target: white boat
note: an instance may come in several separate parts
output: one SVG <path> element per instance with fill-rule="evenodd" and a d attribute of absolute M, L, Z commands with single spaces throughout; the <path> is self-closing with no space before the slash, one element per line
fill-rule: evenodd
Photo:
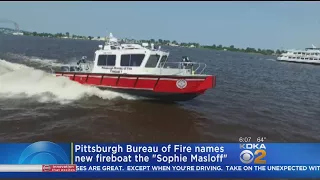
<path fill-rule="evenodd" d="M 320 64 L 320 48 L 318 48 L 313 45 L 312 44 L 312 48 L 305 48 L 305 50 L 288 50 L 284 53 L 281 54 L 281 56 L 277 57 L 278 62 L 279 61 L 283 61 L 299 63 L 319 64 Z"/>
<path fill-rule="evenodd" d="M 169 53 L 154 47 L 152 43 L 150 47 L 148 43 L 138 44 L 120 44 L 114 36 L 110 33 L 108 40 L 103 47 L 101 44 L 95 52 L 94 58 L 92 63 L 87 62 L 85 57 L 75 65 L 70 65 L 62 66 L 60 70 L 52 72 L 57 76 L 65 76 L 70 78 L 70 80 L 83 84 L 109 90 L 131 94 L 160 100 L 171 101 L 184 101 L 192 99 L 202 94 L 207 90 L 215 87 L 216 83 L 216 76 L 210 75 L 202 74 L 206 66 L 204 63 L 191 62 L 188 57 L 184 57 L 180 62 L 168 62 Z"/>

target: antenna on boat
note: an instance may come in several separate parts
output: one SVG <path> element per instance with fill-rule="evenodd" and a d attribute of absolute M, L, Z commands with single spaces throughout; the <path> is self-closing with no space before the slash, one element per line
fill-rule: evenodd
<path fill-rule="evenodd" d="M 109 34 L 108 44 L 113 45 L 119 44 L 118 43 L 118 39 L 116 37 L 115 38 L 111 32 Z"/>
<path fill-rule="evenodd" d="M 111 34 L 110 32 L 108 37 L 108 31 L 106 31 L 105 41 L 105 45 L 108 45 L 110 42 L 110 33 L 112 36 L 112 32 Z"/>

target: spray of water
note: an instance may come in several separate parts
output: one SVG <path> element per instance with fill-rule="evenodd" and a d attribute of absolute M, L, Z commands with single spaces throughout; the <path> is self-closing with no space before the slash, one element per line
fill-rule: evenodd
<path fill-rule="evenodd" d="M 49 59 L 37 57 L 31 56 L 32 57 L 19 54 L 7 53 L 6 53 L 7 58 L 8 57 L 15 62 L 20 62 L 26 64 L 27 64 L 33 67 L 34 66 L 39 67 L 56 66 L 60 66 L 64 64 L 60 62 L 56 59 Z"/>
<path fill-rule="evenodd" d="M 4 60 L 0 60 L 0 98 L 15 98 L 19 97 L 36 98 L 41 102 L 50 102 L 69 103 L 73 101 L 78 100 L 84 97 L 91 96 L 96 96 L 108 100 L 121 97 L 125 99 L 132 100 L 137 98 L 127 95 L 113 92 L 109 91 L 104 91 L 94 87 L 90 86 L 82 85 L 76 82 L 70 80 L 64 77 L 56 77 L 53 75 L 45 72 L 25 65 L 14 63 L 9 62 Z"/>

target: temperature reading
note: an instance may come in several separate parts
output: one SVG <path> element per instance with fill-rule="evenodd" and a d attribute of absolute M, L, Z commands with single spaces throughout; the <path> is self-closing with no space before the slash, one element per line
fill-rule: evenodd
<path fill-rule="evenodd" d="M 266 139 L 266 137 L 259 137 L 257 138 L 257 142 L 261 143 L 259 142 L 264 142 Z"/>

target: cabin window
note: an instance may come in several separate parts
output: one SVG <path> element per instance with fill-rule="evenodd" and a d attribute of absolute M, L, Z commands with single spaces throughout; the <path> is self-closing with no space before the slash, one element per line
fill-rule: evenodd
<path fill-rule="evenodd" d="M 140 66 L 145 56 L 144 54 L 132 54 L 131 57 L 130 62 L 130 66 Z"/>
<path fill-rule="evenodd" d="M 306 53 L 306 55 L 310 55 L 310 53 Z"/>
<path fill-rule="evenodd" d="M 136 67 L 140 66 L 145 56 L 144 54 L 131 54 L 126 55 L 121 55 L 121 61 L 120 65 L 123 66 L 136 66 Z"/>
<path fill-rule="evenodd" d="M 98 61 L 97 65 L 100 66 L 105 66 L 106 64 L 106 56 L 108 55 L 101 55 L 98 57 Z"/>
<path fill-rule="evenodd" d="M 107 60 L 107 66 L 115 66 L 116 62 L 116 55 L 108 55 Z"/>
<path fill-rule="evenodd" d="M 313 60 L 313 58 L 309 58 L 309 60 Z"/>
<path fill-rule="evenodd" d="M 296 57 L 291 58 L 294 59 L 296 59 Z"/>
<path fill-rule="evenodd" d="M 121 55 L 121 66 L 129 66 L 130 64 L 130 55 Z"/>
<path fill-rule="evenodd" d="M 165 55 L 163 56 L 162 56 L 160 61 L 159 66 L 163 67 L 167 59 L 167 56 Z"/>
<path fill-rule="evenodd" d="M 116 55 L 99 55 L 98 62 L 98 64 L 96 65 L 101 66 L 115 66 L 116 60 Z"/>
<path fill-rule="evenodd" d="M 316 53 L 314 54 L 317 56 L 320 54 Z"/>
<path fill-rule="evenodd" d="M 297 54 L 295 51 L 293 54 Z"/>
<path fill-rule="evenodd" d="M 301 52 L 298 52 L 298 54 L 301 54 Z"/>
<path fill-rule="evenodd" d="M 311 53 L 311 55 L 314 55 L 314 53 Z"/>
<path fill-rule="evenodd" d="M 305 53 L 300 53 L 303 55 L 305 55 Z"/>
<path fill-rule="evenodd" d="M 159 60 L 160 56 L 158 55 L 150 55 L 150 56 L 145 66 L 146 67 L 152 67 L 150 68 L 156 67 L 157 64 Z"/>

